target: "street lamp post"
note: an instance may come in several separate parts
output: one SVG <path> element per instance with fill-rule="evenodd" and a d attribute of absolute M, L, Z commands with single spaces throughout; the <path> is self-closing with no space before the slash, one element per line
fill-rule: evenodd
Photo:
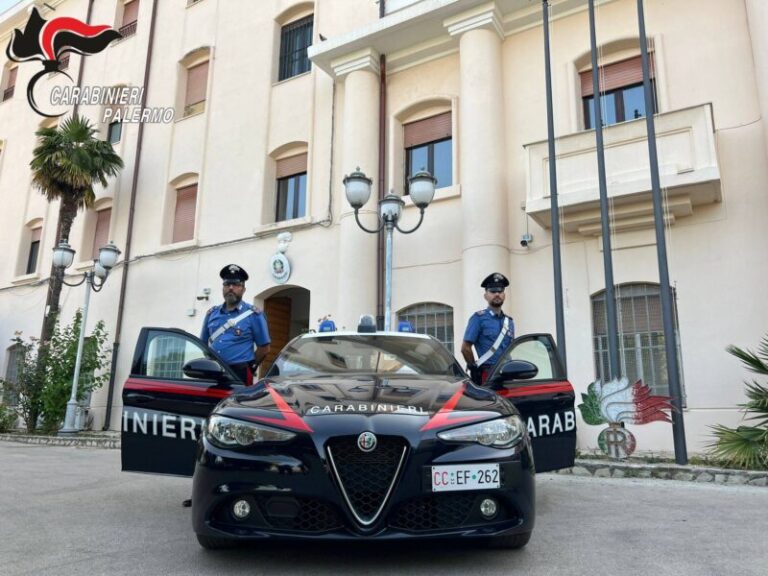
<path fill-rule="evenodd" d="M 64 425 L 59 431 L 59 435 L 68 435 L 78 432 L 76 425 L 77 393 L 84 343 L 84 338 L 88 314 L 91 290 L 97 292 L 101 290 L 111 269 L 115 266 L 120 250 L 110 241 L 108 244 L 100 248 L 98 260 L 94 260 L 94 268 L 83 273 L 83 278 L 77 283 L 68 283 L 62 279 L 63 284 L 74 287 L 86 283 L 86 290 L 76 356 L 76 360 L 70 399 L 67 405 Z M 75 252 L 66 241 L 62 240 L 54 249 L 53 260 L 54 267 L 63 274 L 66 269 L 71 266 L 74 260 Z"/>
<path fill-rule="evenodd" d="M 392 265 L 393 241 L 394 228 L 405 234 L 410 234 L 419 228 L 423 221 L 425 210 L 433 199 L 437 180 L 429 172 L 422 170 L 409 178 L 409 193 L 412 200 L 421 212 L 418 223 L 409 230 L 402 229 L 398 224 L 405 203 L 401 197 L 391 192 L 379 201 L 378 226 L 374 229 L 368 229 L 361 222 L 359 218 L 359 210 L 370 200 L 372 180 L 362 173 L 358 167 L 356 171 L 345 177 L 343 181 L 347 200 L 354 210 L 355 218 L 359 227 L 366 232 L 377 235 L 383 228 L 386 234 L 385 269 L 385 330 L 389 331 L 391 327 Z"/>

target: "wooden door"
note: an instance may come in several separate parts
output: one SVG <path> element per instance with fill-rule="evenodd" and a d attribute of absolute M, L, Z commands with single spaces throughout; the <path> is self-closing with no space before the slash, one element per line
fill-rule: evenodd
<path fill-rule="evenodd" d="M 286 297 L 273 297 L 267 299 L 264 304 L 266 317 L 271 340 L 271 348 L 265 359 L 260 366 L 259 375 L 261 378 L 271 366 L 278 354 L 289 341 L 291 318 L 291 310 L 292 302 L 290 298 Z"/>

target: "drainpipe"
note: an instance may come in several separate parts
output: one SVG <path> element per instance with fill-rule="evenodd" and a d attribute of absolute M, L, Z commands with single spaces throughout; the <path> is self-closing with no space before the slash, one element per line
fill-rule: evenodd
<path fill-rule="evenodd" d="M 378 187 L 380 200 L 387 194 L 386 179 L 386 119 L 387 101 L 386 78 L 386 55 L 380 55 L 380 72 L 379 143 L 378 155 L 379 159 L 379 178 Z M 385 247 L 385 239 L 383 234 L 378 234 L 377 264 L 377 329 L 383 329 L 384 309 Z M 380 0 L 380 14 L 383 15 L 384 0 Z"/>
<path fill-rule="evenodd" d="M 141 156 L 144 128 L 144 122 L 139 124 L 130 197 L 130 205 L 124 254 L 123 269 L 120 288 L 115 337 L 112 350 L 112 354 L 105 419 L 103 430 L 109 429 L 113 400 L 116 369 L 119 353 L 122 324 L 124 312 L 126 288 L 131 256 L 134 217 L 135 213 L 136 193 Z M 146 105 L 149 79 L 153 50 L 155 25 L 157 8 L 159 0 L 154 0 L 152 10 L 149 33 L 149 38 L 143 82 L 143 89 L 141 104 L 142 110 Z"/>

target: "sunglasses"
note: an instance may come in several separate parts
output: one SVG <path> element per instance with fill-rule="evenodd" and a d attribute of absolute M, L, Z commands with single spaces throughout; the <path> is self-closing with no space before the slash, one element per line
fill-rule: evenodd
<path fill-rule="evenodd" d="M 504 292 L 504 288 L 490 288 L 486 290 L 490 293 L 497 294 L 502 293 Z"/>
<path fill-rule="evenodd" d="M 242 286 L 243 282 L 240 281 L 226 280 L 223 282 L 223 286 Z"/>

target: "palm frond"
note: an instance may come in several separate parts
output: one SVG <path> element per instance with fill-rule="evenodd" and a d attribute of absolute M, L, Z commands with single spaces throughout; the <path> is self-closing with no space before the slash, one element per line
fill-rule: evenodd
<path fill-rule="evenodd" d="M 761 354 L 765 357 L 765 361 L 761 357 L 749 350 L 745 350 L 735 346 L 728 346 L 727 351 L 741 360 L 749 370 L 759 374 L 764 374 L 768 375 L 768 340 L 764 339 L 760 346 Z"/>
<path fill-rule="evenodd" d="M 724 460 L 733 466 L 750 469 L 756 469 L 768 466 L 768 431 L 753 427 L 740 426 L 734 429 L 720 425 L 712 426 L 716 441 L 710 445 L 711 453 L 717 458 Z"/>

